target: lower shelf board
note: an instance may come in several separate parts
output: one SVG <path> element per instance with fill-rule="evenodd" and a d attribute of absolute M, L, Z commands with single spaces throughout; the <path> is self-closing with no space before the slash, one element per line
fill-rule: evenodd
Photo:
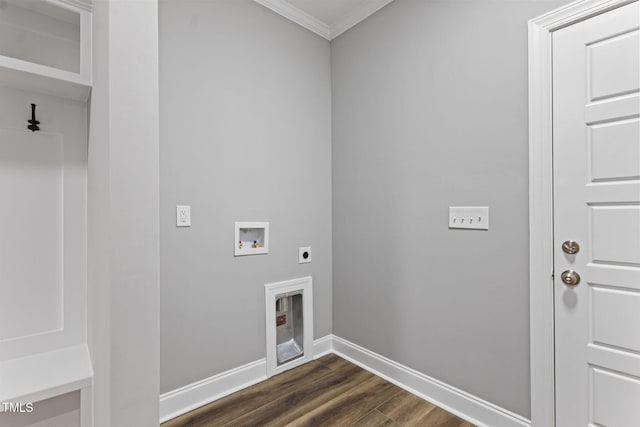
<path fill-rule="evenodd" d="M 93 374 L 87 346 L 83 344 L 52 351 L 0 362 L 0 402 L 23 401 L 38 401 L 85 388 L 90 387 Z"/>

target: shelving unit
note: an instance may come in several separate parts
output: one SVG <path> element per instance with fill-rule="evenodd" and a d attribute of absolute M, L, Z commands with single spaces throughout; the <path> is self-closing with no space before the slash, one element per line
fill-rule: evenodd
<path fill-rule="evenodd" d="M 24 223 L 36 213 L 47 215 L 47 222 L 34 221 L 43 230 L 35 237 L 34 224 L 25 223 L 21 230 L 31 230 L 25 236 L 7 233 L 5 241 L 18 242 L 11 250 L 14 257 L 12 277 L 5 276 L 2 285 L 7 297 L 2 308 L 4 328 L 0 327 L 0 402 L 36 402 L 79 390 L 81 427 L 92 426 L 92 393 L 93 371 L 86 340 L 86 264 L 69 265 L 71 259 L 85 259 L 86 224 L 76 219 L 87 209 L 82 184 L 87 175 L 71 169 L 71 156 L 83 154 L 83 128 L 77 129 L 83 121 L 63 120 L 57 115 L 56 122 L 72 123 L 61 128 L 45 128 L 43 132 L 31 133 L 26 128 L 28 116 L 24 118 L 24 126 L 0 129 L 3 161 L 13 165 L 28 160 L 30 168 L 4 168 L 5 181 L 10 180 L 13 190 L 4 188 L 3 193 L 7 206 L 20 200 Z M 41 94 L 79 101 L 81 105 L 70 111 L 81 112 L 90 95 L 92 69 L 91 52 L 92 16 L 90 0 L 0 0 L 0 86 L 17 89 L 18 96 L 26 98 Z M 28 245 L 36 239 L 42 250 L 37 269 L 29 270 Z M 33 197 L 26 203 L 19 191 L 30 188 Z M 50 106 L 65 101 L 45 96 Z M 16 108 L 28 108 L 30 99 L 19 99 L 25 104 Z"/>
<path fill-rule="evenodd" d="M 76 6 L 61 0 L 4 0 L 0 9 L 0 82 L 5 86 L 15 87 L 81 101 L 86 101 L 91 89 L 91 39 L 92 15 L 90 9 L 79 7 L 83 2 L 73 2 Z"/>

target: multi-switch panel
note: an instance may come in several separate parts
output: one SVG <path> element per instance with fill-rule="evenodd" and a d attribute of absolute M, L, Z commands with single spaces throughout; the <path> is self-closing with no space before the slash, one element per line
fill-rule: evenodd
<path fill-rule="evenodd" d="M 449 228 L 462 229 L 475 229 L 488 230 L 489 226 L 489 207 L 449 207 Z"/>

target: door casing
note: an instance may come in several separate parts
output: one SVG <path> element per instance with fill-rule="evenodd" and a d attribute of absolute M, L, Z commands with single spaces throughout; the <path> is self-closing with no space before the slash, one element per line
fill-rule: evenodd
<path fill-rule="evenodd" d="M 552 81 L 552 32 L 578 22 L 638 0 L 579 0 L 533 19 L 528 22 L 529 86 L 529 178 L 530 306 L 531 419 L 532 427 L 555 426 L 554 300 L 553 285 L 554 266 L 553 261 L 553 194 Z"/>

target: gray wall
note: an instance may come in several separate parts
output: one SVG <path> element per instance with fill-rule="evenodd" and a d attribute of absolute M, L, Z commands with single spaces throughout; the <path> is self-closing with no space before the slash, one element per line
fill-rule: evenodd
<path fill-rule="evenodd" d="M 561 5 L 567 1 L 445 1 L 397 0 L 332 42 L 333 120 L 333 155 L 334 333 L 385 356 L 526 417 L 530 416 L 529 369 L 527 87 L 527 20 Z M 490 231 L 463 231 L 447 229 L 448 205 L 490 206 Z"/>
<path fill-rule="evenodd" d="M 249 0 L 222 0 L 214 1 L 168 0 L 160 2 L 161 189 L 161 391 L 165 392 L 252 361 L 265 357 L 264 284 L 312 274 L 314 281 L 314 336 L 318 338 L 331 333 L 331 95 L 329 42 Z M 234 221 L 269 221 L 271 228 L 270 254 L 234 258 Z M 192 228 L 175 227 L 175 205 L 191 204 Z M 313 246 L 313 263 L 297 264 L 298 246 Z"/>
<path fill-rule="evenodd" d="M 99 0 L 94 11 L 95 36 L 94 43 L 95 72 L 91 106 L 89 143 L 88 258 L 88 339 L 94 370 L 96 426 L 142 427 L 158 425 L 159 403 L 159 264 L 159 111 L 158 88 L 158 17 L 157 0 L 121 1 Z"/>

